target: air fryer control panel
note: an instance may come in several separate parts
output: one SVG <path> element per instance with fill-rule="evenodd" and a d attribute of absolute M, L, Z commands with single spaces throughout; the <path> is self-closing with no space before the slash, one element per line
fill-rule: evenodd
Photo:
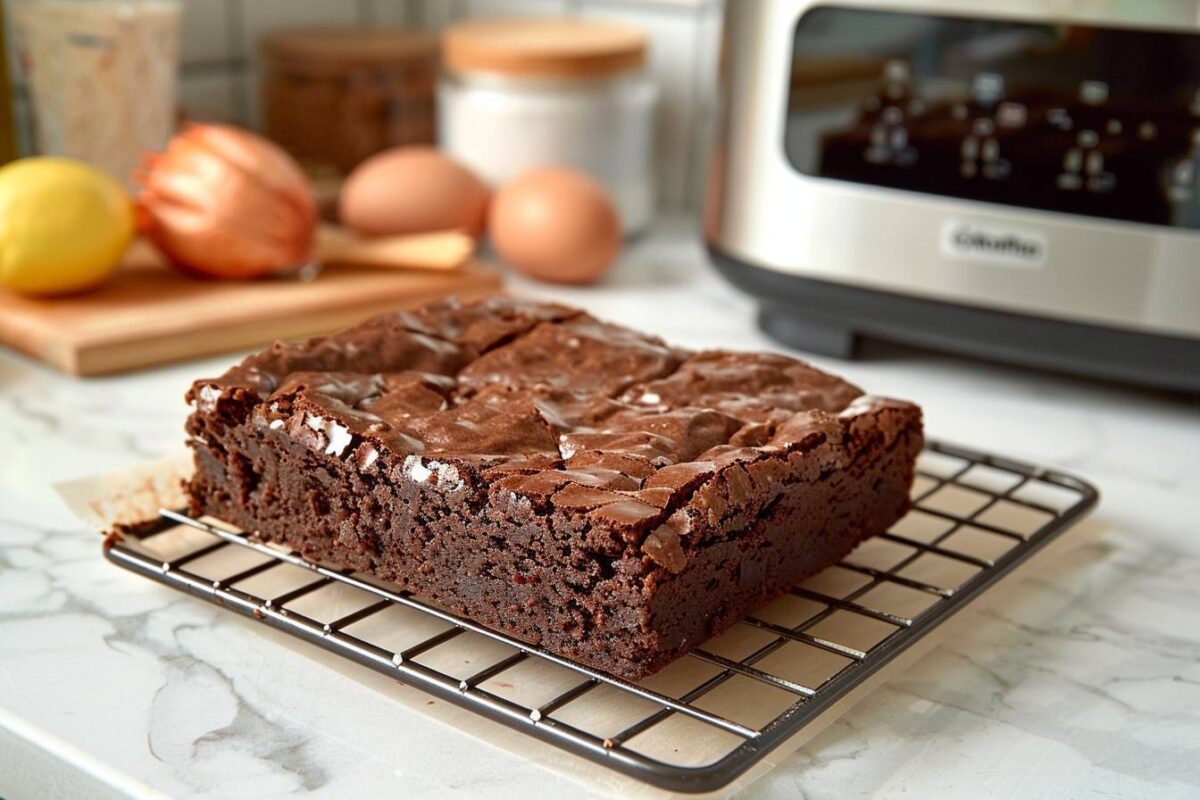
<path fill-rule="evenodd" d="M 794 29 L 783 147 L 792 166 L 805 175 L 957 198 L 1193 230 L 1200 229 L 1200 35 L 1189 32 L 972 18 L 822 5 L 803 12 Z"/>

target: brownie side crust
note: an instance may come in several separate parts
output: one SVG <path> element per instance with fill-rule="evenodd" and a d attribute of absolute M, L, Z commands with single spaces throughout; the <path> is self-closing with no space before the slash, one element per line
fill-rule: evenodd
<path fill-rule="evenodd" d="M 196 409 L 187 422 L 197 467 L 189 488 L 194 512 L 210 514 L 297 549 L 313 560 L 372 573 L 472 619 L 622 677 L 643 677 L 840 558 L 865 538 L 884 530 L 906 511 L 914 461 L 922 443 L 920 410 L 910 403 L 863 396 L 860 389 L 793 359 L 768 354 L 688 353 L 565 307 L 499 298 L 467 306 L 451 302 L 381 317 L 335 336 L 268 348 L 214 380 L 198 381 L 188 394 Z"/>

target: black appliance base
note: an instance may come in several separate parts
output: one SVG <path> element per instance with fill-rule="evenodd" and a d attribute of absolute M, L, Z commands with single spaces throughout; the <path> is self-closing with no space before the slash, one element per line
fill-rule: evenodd
<path fill-rule="evenodd" d="M 769 335 L 785 344 L 820 354 L 846 358 L 854 358 L 860 338 L 867 336 L 971 356 L 1162 389 L 1200 393 L 1200 339 L 1135 332 L 936 301 L 822 281 L 761 268 L 732 257 L 710 244 L 708 249 L 716 268 L 727 280 L 761 300 L 760 325 Z"/>

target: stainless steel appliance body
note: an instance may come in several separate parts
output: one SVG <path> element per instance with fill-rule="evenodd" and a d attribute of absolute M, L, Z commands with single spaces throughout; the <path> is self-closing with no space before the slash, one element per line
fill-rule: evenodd
<path fill-rule="evenodd" d="M 810 350 L 851 356 L 862 334 L 1164 388 L 1200 390 L 1200 2 L 1141 3 L 998 0 L 985 6 L 971 0 L 839 0 L 741 0 L 727 4 L 718 128 L 705 215 L 706 240 L 717 266 L 732 282 L 762 298 L 762 325 L 777 338 Z"/>

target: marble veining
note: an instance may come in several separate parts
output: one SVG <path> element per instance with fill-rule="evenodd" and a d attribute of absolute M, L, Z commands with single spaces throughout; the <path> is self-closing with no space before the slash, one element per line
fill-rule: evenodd
<path fill-rule="evenodd" d="M 995 797 L 1192 797 L 1200 795 L 1200 542 L 1194 531 L 1200 493 L 1200 408 L 1193 400 L 880 345 L 871 360 L 847 364 L 813 359 L 878 393 L 910 397 L 924 404 L 929 431 L 941 438 L 1073 470 L 1093 480 L 1105 495 L 1094 519 L 1103 534 L 1082 544 L 1051 573 L 1018 577 L 966 627 L 880 689 L 766 776 L 737 792 L 740 797 L 974 796 L 984 787 Z M 54 775 L 4 761 L 17 742 L 34 747 L 53 768 L 129 796 L 230 797 L 362 796 L 515 797 L 598 796 L 603 787 L 583 786 L 400 705 L 377 689 L 302 656 L 277 634 L 105 564 L 97 536 L 60 507 L 51 483 L 133 464 L 178 448 L 186 410 L 181 396 L 191 377 L 219 372 L 232 356 L 106 379 L 71 380 L 6 352 L 0 355 L 0 792 L 15 799 L 58 784 Z M 596 314 L 693 347 L 773 348 L 753 326 L 753 306 L 708 272 L 695 240 L 684 226 L 667 226 L 636 244 L 609 282 L 593 289 L 550 289 L 515 281 L 513 289 L 584 306 Z"/>

